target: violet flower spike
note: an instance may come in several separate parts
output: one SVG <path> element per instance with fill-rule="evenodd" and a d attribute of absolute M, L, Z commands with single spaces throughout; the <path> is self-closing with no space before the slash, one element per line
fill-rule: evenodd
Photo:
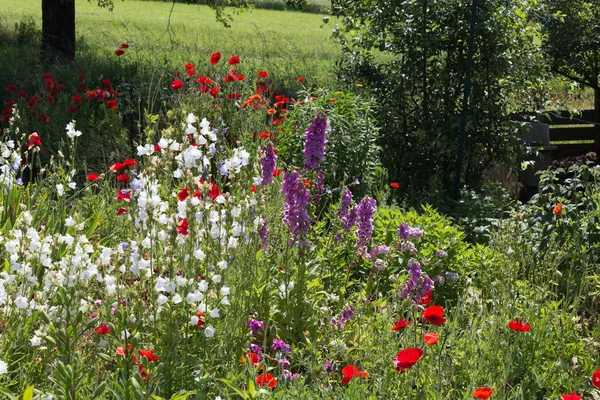
<path fill-rule="evenodd" d="M 261 187 L 271 183 L 273 174 L 276 168 L 276 163 L 277 157 L 274 151 L 273 145 L 270 143 L 262 149 L 263 158 L 261 160 L 262 176 L 262 180 Z"/>
<path fill-rule="evenodd" d="M 324 114 L 320 113 L 312 121 L 306 132 L 306 138 L 304 152 L 305 160 L 304 169 L 310 170 L 318 168 L 324 159 L 324 152 L 326 141 L 327 143 L 326 136 L 328 122 L 327 118 Z"/>
<path fill-rule="evenodd" d="M 375 199 L 364 197 L 356 207 L 357 219 L 357 247 L 360 248 L 366 245 L 371 239 L 373 228 L 373 216 L 376 211 L 376 201 Z"/>

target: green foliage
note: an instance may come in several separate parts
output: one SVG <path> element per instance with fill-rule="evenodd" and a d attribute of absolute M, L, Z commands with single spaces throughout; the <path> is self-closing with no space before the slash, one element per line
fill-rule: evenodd
<path fill-rule="evenodd" d="M 334 14 L 340 17 L 340 25 L 333 32 L 344 48 L 339 75 L 343 81 L 368 85 L 376 96 L 380 105 L 376 118 L 382 129 L 383 164 L 389 170 L 390 180 L 399 182 L 409 201 L 418 202 L 424 194 L 431 191 L 431 181 L 437 190 L 448 192 L 452 187 L 454 167 L 456 162 L 459 124 L 463 99 L 471 1 L 447 0 L 442 1 L 414 0 L 401 3 L 345 0 L 336 0 L 332 5 Z M 478 2 L 473 63 L 464 158 L 464 182 L 476 189 L 482 182 L 482 173 L 494 160 L 512 164 L 516 161 L 516 127 L 507 121 L 506 115 L 516 108 L 513 102 L 518 95 L 521 108 L 533 96 L 538 85 L 540 57 L 535 44 L 536 37 L 526 15 L 531 6 L 529 1 L 508 2 L 497 0 Z"/>
<path fill-rule="evenodd" d="M 304 102 L 291 109 L 278 134 L 278 155 L 282 161 L 289 165 L 303 165 L 305 133 L 312 119 L 321 110 L 329 120 L 329 127 L 325 151 L 326 155 L 322 168 L 325 178 L 325 187 L 334 188 L 344 184 L 353 184 L 356 180 L 360 182 L 354 190 L 358 196 L 373 190 L 377 182 L 377 168 L 381 165 L 380 161 L 381 149 L 377 143 L 379 135 L 374 117 L 375 107 L 372 99 L 346 92 L 323 90 L 314 92 L 300 91 L 297 96 Z"/>

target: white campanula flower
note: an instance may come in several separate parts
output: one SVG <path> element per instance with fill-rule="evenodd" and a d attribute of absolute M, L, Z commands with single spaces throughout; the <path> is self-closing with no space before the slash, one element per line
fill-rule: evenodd
<path fill-rule="evenodd" d="M 228 265 L 227 261 L 223 260 L 222 260 L 218 262 L 217 265 L 221 270 L 223 270 L 227 269 Z"/>
<path fill-rule="evenodd" d="M 220 295 L 223 296 L 228 296 L 230 293 L 230 288 L 226 286 L 223 286 L 220 290 Z"/>
<path fill-rule="evenodd" d="M 168 298 L 162 294 L 160 294 L 157 299 L 157 303 L 161 305 L 163 305 L 168 302 Z"/>
<path fill-rule="evenodd" d="M 74 190 L 76 189 L 76 183 L 74 182 L 70 182 L 66 185 L 71 189 Z"/>
<path fill-rule="evenodd" d="M 216 330 L 212 325 L 208 325 L 210 326 L 207 326 L 204 332 L 206 337 L 209 338 L 210 338 L 214 337 Z"/>
<path fill-rule="evenodd" d="M 220 283 L 221 281 L 221 276 L 219 275 L 215 275 L 212 277 L 212 281 L 215 283 Z"/>
<path fill-rule="evenodd" d="M 172 299 L 172 301 L 174 304 L 178 304 L 182 302 L 182 298 L 179 294 L 175 294 Z"/>
<path fill-rule="evenodd" d="M 228 249 L 235 249 L 238 245 L 238 239 L 232 236 L 233 237 L 230 237 L 227 245 Z"/>
<path fill-rule="evenodd" d="M 205 259 L 206 256 L 203 250 L 199 248 L 196 250 L 195 250 L 193 254 L 196 259 L 201 261 Z"/>
<path fill-rule="evenodd" d="M 226 202 L 226 198 L 222 195 L 220 195 L 216 197 L 215 200 L 218 204 L 224 204 Z"/>
<path fill-rule="evenodd" d="M 215 318 L 219 318 L 220 316 L 220 310 L 218 308 L 214 308 L 210 313 L 210 317 Z"/>
<path fill-rule="evenodd" d="M 186 300 L 188 304 L 192 304 L 198 302 L 198 301 L 202 301 L 203 297 L 204 297 L 202 293 L 198 292 L 191 292 L 186 295 Z"/>
<path fill-rule="evenodd" d="M 69 217 L 65 219 L 65 225 L 69 227 L 75 225 L 75 221 L 70 217 Z"/>
<path fill-rule="evenodd" d="M 20 295 L 18 295 L 14 302 L 18 309 L 23 309 L 27 308 L 28 304 L 28 302 L 26 298 Z"/>
<path fill-rule="evenodd" d="M 64 192 L 64 186 L 61 184 L 57 184 L 56 187 L 57 192 L 58 196 L 63 196 Z"/>
<path fill-rule="evenodd" d="M 159 147 L 162 149 L 166 149 L 169 145 L 169 143 L 167 139 L 165 138 L 161 138 L 158 143 Z"/>
<path fill-rule="evenodd" d="M 37 336 L 33 336 L 30 340 L 30 342 L 31 346 L 36 347 L 41 345 L 41 338 Z"/>
<path fill-rule="evenodd" d="M 5 374 L 8 372 L 8 364 L 4 361 L 0 360 L 0 375 Z"/>
<path fill-rule="evenodd" d="M 198 289 L 202 292 L 205 292 L 208 288 L 208 282 L 206 280 L 202 280 L 198 285 Z"/>
<path fill-rule="evenodd" d="M 82 135 L 82 132 L 77 130 L 75 130 L 74 125 L 75 125 L 75 121 L 72 121 L 66 125 L 67 136 L 71 139 L 73 139 Z"/>
<path fill-rule="evenodd" d="M 229 301 L 228 297 L 223 297 L 220 302 L 223 305 L 230 305 L 230 301 Z"/>
<path fill-rule="evenodd" d="M 190 321 L 190 325 L 196 326 L 198 324 L 199 320 L 199 318 L 195 315 L 191 317 Z"/>

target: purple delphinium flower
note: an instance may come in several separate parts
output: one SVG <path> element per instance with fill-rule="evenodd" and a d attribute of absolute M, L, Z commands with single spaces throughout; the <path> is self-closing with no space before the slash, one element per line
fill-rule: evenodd
<path fill-rule="evenodd" d="M 274 337 L 273 342 L 273 343 L 271 347 L 271 351 L 279 351 L 285 354 L 287 354 L 291 353 L 291 346 L 287 344 L 282 340 L 275 338 Z"/>
<path fill-rule="evenodd" d="M 405 223 L 402 223 L 397 229 L 397 231 L 399 235 L 402 240 L 416 240 L 421 239 L 425 232 L 418 228 L 414 228 L 410 227 Z"/>
<path fill-rule="evenodd" d="M 286 368 L 290 366 L 290 364 L 289 360 L 285 359 L 280 359 L 282 360 L 278 360 L 278 365 L 282 367 Z"/>
<path fill-rule="evenodd" d="M 369 257 L 376 257 L 380 255 L 380 254 L 384 254 L 388 253 L 391 249 L 391 247 L 383 245 L 380 245 L 370 250 Z"/>
<path fill-rule="evenodd" d="M 421 284 L 422 272 L 420 264 L 414 259 L 410 259 L 408 262 L 409 270 L 409 279 L 404 288 L 402 292 L 402 298 L 406 299 L 412 296 L 417 290 L 420 284 Z"/>
<path fill-rule="evenodd" d="M 299 247 L 308 247 L 308 243 L 303 236 L 307 233 L 310 225 L 310 219 L 307 210 L 310 200 L 310 195 L 300 178 L 300 174 L 296 171 L 290 172 L 286 171 L 284 177 L 282 188 L 282 192 L 285 196 L 285 200 L 283 220 L 288 226 L 291 232 L 292 246 L 300 236 Z"/>
<path fill-rule="evenodd" d="M 323 369 L 326 371 L 331 372 L 333 369 L 331 362 L 332 361 L 326 360 L 323 365 Z"/>
<path fill-rule="evenodd" d="M 262 248 L 267 250 L 268 246 L 268 229 L 267 222 L 265 218 L 263 218 L 261 227 L 259 231 L 259 235 L 261 239 L 262 243 Z"/>
<path fill-rule="evenodd" d="M 445 251 L 440 249 L 436 252 L 436 256 L 440 258 L 444 258 L 448 256 L 448 255 Z"/>
<path fill-rule="evenodd" d="M 261 159 L 262 177 L 262 181 L 261 186 L 272 183 L 272 177 L 276 167 L 276 161 L 277 157 L 274 151 L 273 145 L 270 143 L 262 149 L 263 158 Z"/>
<path fill-rule="evenodd" d="M 348 208 L 351 206 L 353 197 L 351 192 L 347 187 L 342 196 L 340 210 L 335 214 L 338 216 L 343 217 L 347 215 L 348 213 Z"/>
<path fill-rule="evenodd" d="M 324 157 L 324 150 L 326 142 L 327 121 L 327 117 L 321 113 L 316 116 L 311 123 L 306 132 L 306 138 L 304 151 L 305 161 L 304 168 L 310 170 L 318 168 Z"/>
<path fill-rule="evenodd" d="M 342 330 L 344 329 L 345 325 L 353 316 L 356 310 L 352 305 L 346 304 L 344 309 L 341 314 L 339 318 L 335 317 L 330 321 L 332 328 L 336 328 Z"/>
<path fill-rule="evenodd" d="M 404 223 L 398 227 L 397 231 L 399 235 L 402 240 L 408 240 L 409 238 L 409 231 L 410 229 L 408 225 Z"/>
<path fill-rule="evenodd" d="M 247 326 L 252 330 L 252 333 L 255 337 L 258 333 L 258 331 L 264 329 L 264 325 L 262 321 L 252 319 L 247 322 Z"/>
<path fill-rule="evenodd" d="M 357 229 L 356 233 L 357 237 L 357 247 L 361 248 L 367 244 L 371 239 L 373 228 L 373 223 L 372 218 L 376 211 L 376 203 L 375 199 L 364 197 L 356 207 L 357 219 Z"/>
<path fill-rule="evenodd" d="M 447 272 L 446 273 L 446 278 L 451 281 L 457 281 L 458 279 L 458 274 L 454 272 L 449 271 Z"/>
<path fill-rule="evenodd" d="M 347 233 L 349 232 L 351 228 L 355 225 L 358 217 L 357 213 L 357 209 L 358 208 L 354 207 L 348 211 L 346 215 L 342 217 L 342 223 L 344 227 L 344 231 Z"/>

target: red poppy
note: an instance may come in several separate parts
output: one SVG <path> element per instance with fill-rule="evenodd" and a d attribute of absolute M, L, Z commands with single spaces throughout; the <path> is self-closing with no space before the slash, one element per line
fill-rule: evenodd
<path fill-rule="evenodd" d="M 43 74 L 42 75 L 42 79 L 48 79 L 52 78 L 52 74 L 50 73 L 45 73 Z"/>
<path fill-rule="evenodd" d="M 393 360 L 397 372 L 403 372 L 410 368 L 417 363 L 419 359 L 423 356 L 424 352 L 421 348 L 408 348 L 399 352 Z"/>
<path fill-rule="evenodd" d="M 91 173 L 90 175 L 89 173 L 87 177 L 88 181 L 96 181 L 99 177 L 99 175 L 97 174 Z"/>
<path fill-rule="evenodd" d="M 555 215 L 560 215 L 562 214 L 562 210 L 563 206 L 561 203 L 558 203 L 553 209 L 552 213 Z"/>
<path fill-rule="evenodd" d="M 508 323 L 508 326 L 511 330 L 519 332 L 525 332 L 530 331 L 530 324 L 528 323 L 524 323 L 519 319 L 517 319 Z"/>
<path fill-rule="evenodd" d="M 599 369 L 595 371 L 592 376 L 592 383 L 595 388 L 600 389 L 600 369 Z"/>
<path fill-rule="evenodd" d="M 187 218 L 179 218 L 178 220 L 177 229 L 180 235 L 186 235 L 189 233 L 188 228 L 188 222 Z"/>
<path fill-rule="evenodd" d="M 216 86 L 210 89 L 210 93 L 213 98 L 216 97 L 219 92 L 220 88 L 220 86 Z"/>
<path fill-rule="evenodd" d="M 119 346 L 116 349 L 116 354 L 124 357 L 126 356 L 126 352 L 124 348 L 125 347 Z M 132 346 L 130 345 L 132 344 L 128 344 L 127 350 L 129 351 L 127 352 L 131 351 Z M 136 358 L 135 355 L 134 358 Z"/>
<path fill-rule="evenodd" d="M 432 295 L 433 290 L 430 290 L 426 292 L 419 296 L 418 300 L 418 304 L 427 306 L 430 303 Z"/>
<path fill-rule="evenodd" d="M 411 321 L 403 320 L 405 319 L 401 318 L 399 320 L 395 322 L 393 327 L 391 328 L 393 332 L 394 331 L 400 331 L 404 329 L 410 325 L 411 323 Z"/>
<path fill-rule="evenodd" d="M 478 387 L 472 394 L 473 397 L 477 399 L 487 399 L 491 397 L 494 391 L 494 389 L 487 387 Z"/>
<path fill-rule="evenodd" d="M 256 193 L 257 189 L 255 185 L 252 185 L 251 187 L 251 191 L 255 193 Z"/>
<path fill-rule="evenodd" d="M 109 166 L 109 170 L 113 171 L 114 172 L 119 172 L 127 166 L 124 163 L 116 162 Z"/>
<path fill-rule="evenodd" d="M 240 98 L 240 94 L 237 92 L 233 93 L 228 94 L 228 100 L 230 100 L 230 101 L 235 99 L 239 99 Z"/>
<path fill-rule="evenodd" d="M 87 79 L 86 78 L 86 74 L 80 74 L 79 76 L 78 74 L 78 79 L 81 80 Z"/>
<path fill-rule="evenodd" d="M 266 139 L 270 137 L 270 133 L 267 131 L 263 132 L 258 136 L 262 139 Z"/>
<path fill-rule="evenodd" d="M 390 187 L 394 189 L 398 189 L 400 187 L 399 183 L 395 182 L 391 182 L 393 183 L 390 183 Z"/>
<path fill-rule="evenodd" d="M 210 63 L 213 65 L 217 65 L 219 62 L 221 58 L 221 53 L 219 52 L 215 52 L 217 53 L 212 54 L 210 59 Z"/>
<path fill-rule="evenodd" d="M 69 106 L 68 109 L 69 112 L 73 113 L 78 111 L 78 108 L 75 106 Z"/>
<path fill-rule="evenodd" d="M 194 76 L 197 72 L 194 70 L 187 70 L 186 73 L 189 76 Z"/>
<path fill-rule="evenodd" d="M 35 132 L 31 134 L 28 139 L 28 148 L 30 148 L 34 146 L 41 146 L 42 144 L 40 136 L 36 133 Z"/>
<path fill-rule="evenodd" d="M 9 92 L 12 92 L 16 90 L 17 89 L 16 85 L 9 85 L 6 90 Z"/>
<path fill-rule="evenodd" d="M 273 119 L 273 124 L 278 125 L 282 124 L 282 121 L 279 119 L 275 119 L 274 121 Z"/>
<path fill-rule="evenodd" d="M 153 351 L 154 350 L 146 350 L 142 349 L 140 352 L 141 357 L 144 357 L 148 359 L 148 361 L 152 362 L 159 361 L 160 359 L 160 357 L 154 354 Z"/>
<path fill-rule="evenodd" d="M 281 174 L 282 170 L 280 169 L 276 169 L 274 170 L 272 175 L 275 177 L 279 176 Z"/>
<path fill-rule="evenodd" d="M 116 213 L 118 214 L 116 215 L 123 215 L 128 213 L 128 210 L 125 208 L 119 208 Z"/>
<path fill-rule="evenodd" d="M 131 193 L 130 191 L 126 191 L 118 190 L 118 196 L 116 200 L 119 201 L 124 201 L 129 202 L 131 199 Z"/>
<path fill-rule="evenodd" d="M 361 372 L 360 367 L 357 367 L 353 365 L 348 365 L 350 366 L 347 366 L 342 369 L 342 374 L 344 375 L 342 378 L 342 383 L 345 384 L 349 384 L 350 381 L 354 378 L 358 377 L 362 378 L 366 378 L 368 377 L 368 373 L 363 371 L 364 372 Z"/>
<path fill-rule="evenodd" d="M 438 341 L 439 337 L 439 335 L 435 333 L 425 333 L 424 336 L 424 340 L 427 345 L 431 346 L 435 345 Z"/>
<path fill-rule="evenodd" d="M 41 114 L 40 117 L 40 121 L 44 122 L 45 123 L 49 123 L 51 122 L 51 118 L 50 117 L 45 115 L 46 114 Z"/>
<path fill-rule="evenodd" d="M 55 101 L 54 97 L 50 95 L 49 94 L 46 98 L 49 103 L 53 104 Z"/>
<path fill-rule="evenodd" d="M 72 101 L 76 103 L 81 104 L 82 102 L 82 101 L 81 97 L 77 95 L 73 95 L 71 98 Z"/>
<path fill-rule="evenodd" d="M 213 184 L 210 191 L 209 192 L 210 197 L 214 200 L 221 194 L 217 185 Z"/>
<path fill-rule="evenodd" d="M 252 365 L 256 367 L 257 366 L 260 364 L 260 357 L 258 354 L 254 353 L 247 353 L 249 354 L 244 354 L 243 358 L 240 361 L 240 363 L 245 363 L 247 359 L 248 360 L 250 361 Z"/>
<path fill-rule="evenodd" d="M 130 177 L 126 174 L 121 174 L 117 176 L 117 181 L 122 183 L 126 183 L 130 181 Z"/>
<path fill-rule="evenodd" d="M 26 92 L 22 91 L 17 94 L 17 98 L 20 98 L 27 99 L 28 96 Z"/>
<path fill-rule="evenodd" d="M 107 100 L 105 104 L 108 109 L 116 109 L 117 107 L 117 102 L 114 100 Z"/>
<path fill-rule="evenodd" d="M 178 193 L 178 200 L 180 201 L 184 201 L 188 199 L 189 197 L 189 189 L 187 188 L 183 188 L 185 189 L 181 189 Z"/>
<path fill-rule="evenodd" d="M 258 375 L 255 381 L 258 386 L 267 386 L 268 388 L 272 388 L 276 386 L 277 384 L 277 379 L 272 376 L 272 375 L 268 373 L 264 373 L 259 375 Z"/>
<path fill-rule="evenodd" d="M 126 43 L 124 43 L 120 45 L 120 48 L 122 49 L 126 49 L 130 46 Z"/>
<path fill-rule="evenodd" d="M 561 395 L 563 400 L 579 400 L 583 397 L 576 394 L 574 393 L 576 392 L 572 392 L 569 394 L 563 394 Z"/>
<path fill-rule="evenodd" d="M 304 82 L 305 79 L 302 77 L 300 77 L 296 80 L 300 83 Z"/>
<path fill-rule="evenodd" d="M 174 91 L 180 90 L 183 86 L 183 82 L 181 80 L 177 79 L 172 82 L 171 86 Z"/>
<path fill-rule="evenodd" d="M 231 65 L 235 65 L 240 63 L 240 61 L 239 56 L 235 55 L 234 55 L 228 60 L 228 64 Z"/>
<path fill-rule="evenodd" d="M 125 53 L 124 50 L 120 49 L 117 49 L 115 52 L 116 56 L 120 56 L 124 54 Z"/>
<path fill-rule="evenodd" d="M 104 323 L 103 323 L 98 326 L 99 327 L 94 328 L 94 331 L 99 334 L 101 335 L 105 335 L 110 333 L 110 328 L 108 324 Z"/>
<path fill-rule="evenodd" d="M 187 70 L 191 70 L 196 66 L 192 63 L 188 63 L 183 67 Z"/>
<path fill-rule="evenodd" d="M 268 77 L 269 75 L 267 71 L 260 71 L 257 75 L 258 77 L 263 78 Z"/>
<path fill-rule="evenodd" d="M 444 309 L 440 306 L 431 306 L 426 308 L 423 312 L 422 317 L 430 323 L 436 326 L 442 326 L 447 320 L 443 317 Z"/>

